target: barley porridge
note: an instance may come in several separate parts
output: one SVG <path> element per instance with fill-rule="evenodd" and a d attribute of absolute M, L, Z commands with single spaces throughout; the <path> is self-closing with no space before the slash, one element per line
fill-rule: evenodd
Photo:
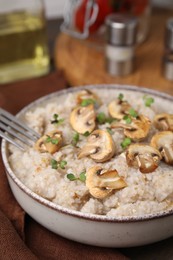
<path fill-rule="evenodd" d="M 41 135 L 40 139 L 32 147 L 28 147 L 24 152 L 9 144 L 10 154 L 9 159 L 11 167 L 18 178 L 31 190 L 50 201 L 67 208 L 87 213 L 111 216 L 141 216 L 164 211 L 173 207 L 173 113 L 173 108 L 170 101 L 162 100 L 158 97 L 131 92 L 115 90 L 85 90 L 67 94 L 60 102 L 58 96 L 26 112 L 25 117 L 26 123 Z"/>

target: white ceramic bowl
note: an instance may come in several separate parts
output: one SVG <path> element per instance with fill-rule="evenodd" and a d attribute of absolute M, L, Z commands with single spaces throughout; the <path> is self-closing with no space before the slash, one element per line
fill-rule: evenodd
<path fill-rule="evenodd" d="M 12 170 L 8 161 L 8 149 L 6 141 L 3 140 L 1 149 L 3 161 L 5 166 L 6 172 L 11 189 L 16 199 L 23 209 L 34 219 L 39 223 L 48 229 L 66 238 L 87 244 L 106 247 L 127 247 L 143 245 L 158 241 L 169 237 L 173 235 L 173 210 L 141 217 L 109 217 L 78 212 L 73 210 L 67 209 L 57 205 L 41 197 L 30 190 L 16 177 Z M 126 91 L 139 92 L 146 94 L 153 95 L 169 102 L 173 102 L 173 97 L 159 92 L 147 89 L 130 86 L 116 85 L 101 85 L 97 86 L 94 86 L 101 90 L 102 88 L 113 89 Z M 21 111 L 17 116 L 20 117 L 29 109 L 36 107 L 42 103 L 47 102 L 55 96 L 57 96 L 60 100 L 66 93 L 78 91 L 86 87 L 86 86 L 56 92 L 42 98 L 32 103 Z M 93 86 L 87 86 L 87 88 L 92 88 Z"/>

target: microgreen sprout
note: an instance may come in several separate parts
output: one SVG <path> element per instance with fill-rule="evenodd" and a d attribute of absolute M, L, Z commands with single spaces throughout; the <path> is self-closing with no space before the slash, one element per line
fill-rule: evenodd
<path fill-rule="evenodd" d="M 124 98 L 124 96 L 121 92 L 118 97 L 118 98 L 121 102 Z"/>
<path fill-rule="evenodd" d="M 109 117 L 106 118 L 106 123 L 112 124 L 111 123 L 116 121 L 116 119 Z"/>
<path fill-rule="evenodd" d="M 125 124 L 130 124 L 132 121 L 131 117 L 129 115 L 125 115 L 123 118 L 123 120 L 127 123 Z"/>
<path fill-rule="evenodd" d="M 139 115 L 138 114 L 133 108 L 130 108 L 129 113 L 129 115 L 135 118 Z"/>
<path fill-rule="evenodd" d="M 61 169 L 65 169 L 66 164 L 67 166 L 67 161 L 63 160 L 58 162 L 57 160 L 53 159 L 51 161 L 51 165 L 52 169 L 58 169 L 60 166 Z"/>
<path fill-rule="evenodd" d="M 146 95 L 144 95 L 143 98 L 144 102 L 146 107 L 150 107 L 154 102 L 154 98 L 150 97 Z"/>
<path fill-rule="evenodd" d="M 54 159 L 51 160 L 51 165 L 52 169 L 58 169 L 58 162 Z"/>
<path fill-rule="evenodd" d="M 125 138 L 121 144 L 121 147 L 124 149 L 128 147 L 131 143 L 131 139 L 129 138 Z"/>
<path fill-rule="evenodd" d="M 77 179 L 73 173 L 69 173 L 68 175 L 67 173 L 67 178 L 71 181 L 77 180 Z"/>
<path fill-rule="evenodd" d="M 83 182 L 85 182 L 86 178 L 86 172 L 84 171 L 80 173 L 79 178 L 77 177 L 72 173 L 67 174 L 67 178 L 71 181 L 79 180 Z"/>
<path fill-rule="evenodd" d="M 86 172 L 84 171 L 80 173 L 79 178 L 80 181 L 85 182 L 86 180 Z"/>
<path fill-rule="evenodd" d="M 83 136 L 88 137 L 90 134 L 89 130 L 88 132 L 87 130 L 83 135 Z"/>
<path fill-rule="evenodd" d="M 49 136 L 48 135 L 46 141 L 47 143 L 51 142 L 52 144 L 56 144 L 57 145 L 59 141 L 59 139 L 57 138 L 52 138 Z"/>
<path fill-rule="evenodd" d="M 79 134 L 80 133 L 76 132 L 74 134 L 71 142 L 73 146 L 76 146 L 79 140 Z"/>
<path fill-rule="evenodd" d="M 106 116 L 105 113 L 101 112 L 97 114 L 96 118 L 99 124 L 104 124 L 106 120 Z"/>
<path fill-rule="evenodd" d="M 83 107 L 87 106 L 91 104 L 95 104 L 97 102 L 93 99 L 83 99 L 80 105 Z"/>
<path fill-rule="evenodd" d="M 101 112 L 97 114 L 96 119 L 97 120 L 99 124 L 103 124 L 107 123 L 111 124 L 114 120 L 115 122 L 115 119 L 110 117 L 107 117 L 104 112 Z"/>
<path fill-rule="evenodd" d="M 59 165 L 61 169 L 65 169 L 66 164 L 67 166 L 67 161 L 63 160 L 61 161 L 60 161 Z"/>
<path fill-rule="evenodd" d="M 64 122 L 64 118 L 60 119 L 59 120 L 59 115 L 58 114 L 54 114 L 53 116 L 53 120 L 51 120 L 51 124 L 58 124 L 58 125 Z"/>

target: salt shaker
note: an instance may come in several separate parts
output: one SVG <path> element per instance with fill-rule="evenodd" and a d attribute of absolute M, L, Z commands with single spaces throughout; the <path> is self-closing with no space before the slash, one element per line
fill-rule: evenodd
<path fill-rule="evenodd" d="M 166 24 L 165 42 L 165 52 L 163 60 L 163 71 L 165 78 L 169 80 L 173 80 L 173 18 L 169 18 Z"/>
<path fill-rule="evenodd" d="M 105 54 L 106 71 L 110 74 L 116 76 L 125 76 L 133 72 L 134 67 L 135 47 L 136 42 L 137 38 L 137 29 L 138 21 L 136 17 L 132 16 L 117 14 L 112 14 L 107 17 L 105 22 L 106 26 L 106 33 L 107 37 L 106 41 Z"/>

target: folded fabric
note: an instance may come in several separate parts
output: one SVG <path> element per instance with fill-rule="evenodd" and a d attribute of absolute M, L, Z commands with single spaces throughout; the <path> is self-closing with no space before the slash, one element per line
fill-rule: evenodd
<path fill-rule="evenodd" d="M 1 210 L 0 211 L 0 242 L 1 240 L 0 247 L 0 259 L 9 259 L 7 260 L 15 259 L 36 260 L 37 258 L 29 249 L 24 243 L 17 233 L 13 226 L 7 217 L 3 214 Z"/>
<path fill-rule="evenodd" d="M 0 157 L 0 242 L 0 259 L 14 259 L 21 260 L 26 259 L 30 260 L 35 259 L 47 259 L 52 260 L 57 259 L 70 260 L 74 259 L 103 260 L 115 260 L 128 259 L 115 249 L 96 247 L 81 244 L 61 237 L 49 231 L 37 223 L 23 211 L 14 198 L 11 191 L 5 174 L 5 170 L 2 163 L 2 159 Z M 66 87 L 67 85 L 62 73 L 56 72 L 44 77 L 21 82 L 13 84 L 3 85 L 0 86 L 0 106 L 14 114 L 29 103 L 42 96 Z"/>

